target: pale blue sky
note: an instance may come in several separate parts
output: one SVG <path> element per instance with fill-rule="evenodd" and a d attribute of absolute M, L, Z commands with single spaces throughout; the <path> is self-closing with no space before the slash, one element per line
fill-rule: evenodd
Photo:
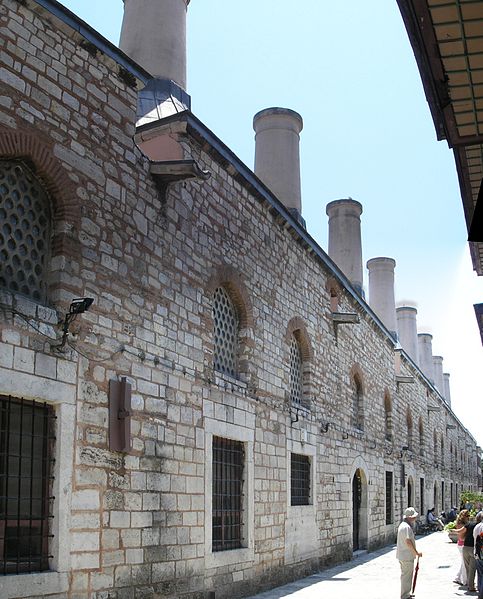
<path fill-rule="evenodd" d="M 193 112 L 249 166 L 253 166 L 254 146 L 252 120 L 254 113 L 271 105 L 296 109 L 305 120 L 301 138 L 302 211 L 310 234 L 327 249 L 327 219 L 324 208 L 328 201 L 349 196 L 363 203 L 362 228 L 364 261 L 376 256 L 388 256 L 396 259 L 396 300 L 410 300 L 418 306 L 418 331 L 433 333 L 433 354 L 444 356 L 444 371 L 451 374 L 452 405 L 456 414 L 482 444 L 483 437 L 470 413 L 481 406 L 482 394 L 478 373 L 483 363 L 483 352 L 472 304 L 483 301 L 483 279 L 472 272 L 461 200 L 453 156 L 445 142 L 438 142 L 409 41 L 395 0 L 308 0 L 296 4 L 291 0 L 191 0 L 188 11 L 188 86 Z M 122 0 L 63 0 L 61 2 L 113 42 L 118 43 L 123 7 Z"/>

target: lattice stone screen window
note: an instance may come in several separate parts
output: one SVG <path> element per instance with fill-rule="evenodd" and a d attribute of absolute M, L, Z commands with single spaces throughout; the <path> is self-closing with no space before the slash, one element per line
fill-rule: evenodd
<path fill-rule="evenodd" d="M 215 290 L 213 301 L 214 341 L 214 370 L 226 374 L 233 377 L 237 377 L 237 361 L 239 338 L 239 318 L 235 307 L 230 297 L 225 289 L 221 287 Z"/>
<path fill-rule="evenodd" d="M 52 485 L 51 470 L 54 412 L 48 405 L 0 395 L 0 575 L 44 571 L 49 569 L 49 522 L 52 498 L 50 491 Z"/>
<path fill-rule="evenodd" d="M 394 520 L 393 513 L 393 475 L 392 471 L 386 471 L 385 476 L 385 499 L 386 503 L 385 508 L 385 521 L 386 525 L 392 524 Z"/>
<path fill-rule="evenodd" d="M 219 437 L 213 437 L 213 471 L 212 494 L 212 548 L 214 552 L 241 548 L 243 539 L 243 488 L 244 466 L 244 446 L 242 442 Z"/>
<path fill-rule="evenodd" d="M 293 335 L 290 342 L 290 361 L 289 384 L 289 388 L 291 403 L 300 405 L 302 402 L 303 393 L 302 380 L 302 357 L 299 344 Z"/>
<path fill-rule="evenodd" d="M 50 235 L 50 220 L 49 199 L 41 183 L 23 162 L 0 160 L 0 286 L 14 292 L 19 292 L 39 302 L 45 301 L 47 292 L 46 283 L 46 273 Z"/>
<path fill-rule="evenodd" d="M 310 505 L 310 477 L 311 469 L 309 456 L 302 455 L 291 453 L 291 506 Z"/>

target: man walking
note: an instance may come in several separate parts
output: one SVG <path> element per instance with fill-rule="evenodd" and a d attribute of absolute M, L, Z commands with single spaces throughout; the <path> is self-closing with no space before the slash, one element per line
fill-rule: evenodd
<path fill-rule="evenodd" d="M 408 599 L 415 596 L 411 594 L 411 585 L 413 577 L 414 561 L 415 557 L 421 557 L 422 553 L 417 551 L 415 543 L 415 538 L 413 530 L 413 526 L 418 514 L 413 507 L 409 507 L 405 510 L 403 520 L 398 528 L 397 535 L 397 545 L 396 558 L 399 560 L 401 569 L 401 599 Z"/>

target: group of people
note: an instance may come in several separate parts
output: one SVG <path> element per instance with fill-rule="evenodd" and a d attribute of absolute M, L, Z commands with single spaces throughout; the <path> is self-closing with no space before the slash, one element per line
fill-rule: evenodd
<path fill-rule="evenodd" d="M 475 523 L 470 523 L 470 512 L 464 508 L 457 516 L 455 530 L 458 536 L 458 545 L 461 555 L 461 566 L 454 582 L 460 585 L 468 587 L 468 593 L 478 592 L 478 599 L 483 599 L 483 511 L 478 512 Z M 413 588 L 414 559 L 422 557 L 422 553 L 417 550 L 413 528 L 419 514 L 413 507 L 409 507 L 405 510 L 403 520 L 398 528 L 397 539 L 396 556 L 400 563 L 401 571 L 401 599 L 409 599 L 414 597 Z M 477 590 L 475 586 L 475 574 L 477 574 Z"/>
<path fill-rule="evenodd" d="M 458 515 L 455 527 L 453 530 L 457 535 L 457 543 L 461 556 L 461 562 L 459 570 L 454 581 L 457 584 L 468 587 L 468 592 L 476 592 L 475 583 L 475 575 L 477 572 L 478 588 L 478 595 L 479 599 L 483 599 L 483 564 L 481 552 L 481 545 L 483 538 L 483 511 L 478 512 L 475 523 L 470 523 L 470 513 L 468 509 L 463 509 Z"/>

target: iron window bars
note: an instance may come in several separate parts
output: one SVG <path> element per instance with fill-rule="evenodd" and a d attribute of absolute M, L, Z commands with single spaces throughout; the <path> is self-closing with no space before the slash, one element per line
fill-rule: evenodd
<path fill-rule="evenodd" d="M 291 506 L 310 505 L 310 460 L 309 456 L 302 455 L 291 453 Z"/>
<path fill-rule="evenodd" d="M 212 548 L 213 552 L 241 548 L 243 539 L 243 495 L 244 447 L 242 442 L 213 436 L 212 518 Z"/>
<path fill-rule="evenodd" d="M 49 522 L 53 498 L 51 494 L 52 480 L 51 476 L 54 412 L 52 408 L 46 404 L 17 398 L 0 396 L 0 575 L 26 573 L 49 570 L 49 540 L 52 536 L 49 531 Z"/>
<path fill-rule="evenodd" d="M 393 487 L 393 475 L 392 471 L 386 471 L 385 476 L 385 499 L 386 503 L 385 508 L 385 521 L 386 525 L 393 524 L 393 511 L 392 507 Z"/>
<path fill-rule="evenodd" d="M 230 297 L 224 288 L 220 287 L 215 290 L 213 300 L 214 342 L 214 370 L 228 375 L 233 377 L 237 376 L 237 366 L 239 335 L 239 319 L 234 305 Z"/>

